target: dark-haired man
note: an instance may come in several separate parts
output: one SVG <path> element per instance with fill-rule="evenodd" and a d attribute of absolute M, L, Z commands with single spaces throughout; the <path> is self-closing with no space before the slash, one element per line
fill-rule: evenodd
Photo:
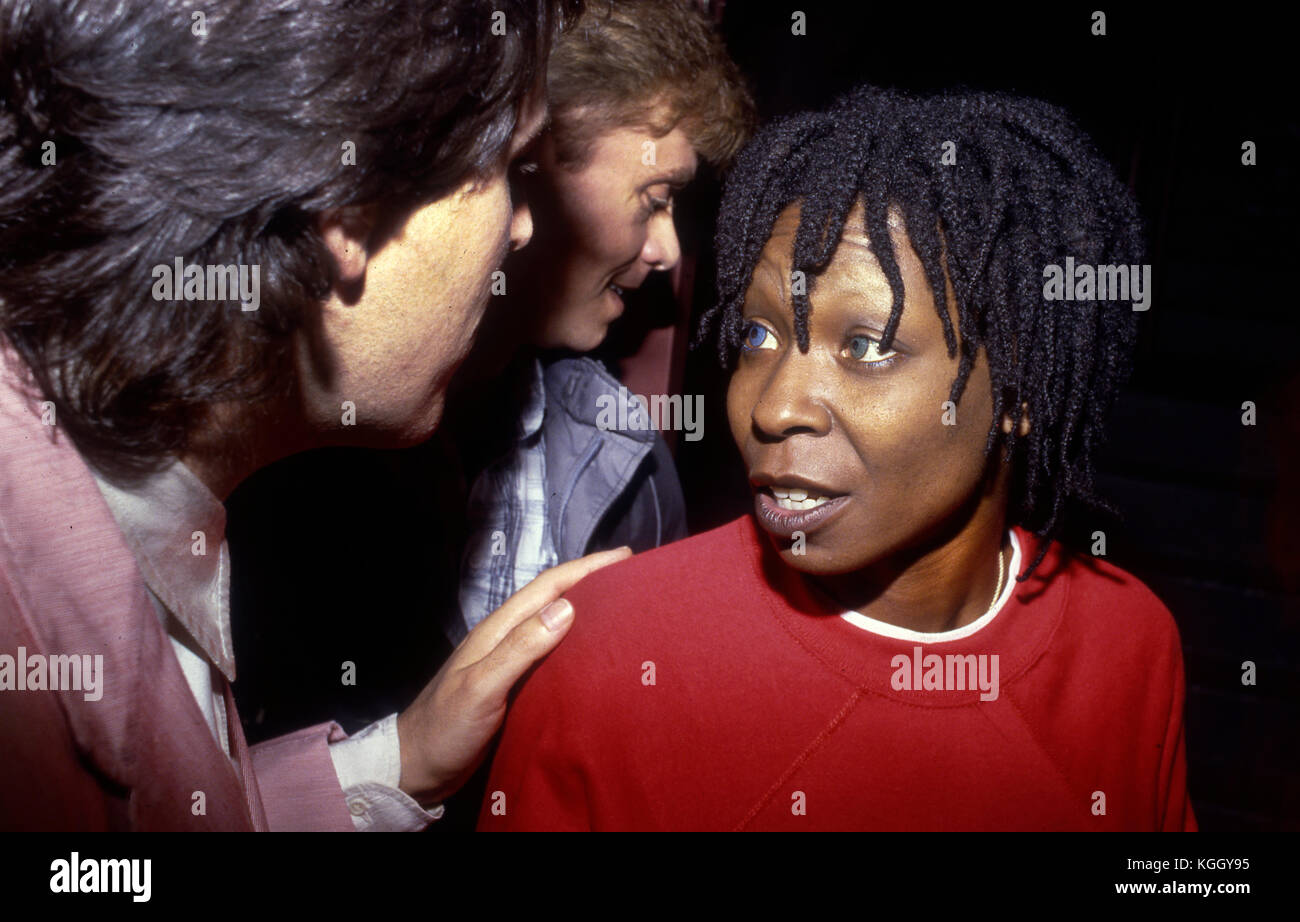
<path fill-rule="evenodd" d="M 0 829 L 416 829 L 439 815 L 428 811 L 470 774 L 503 715 L 510 685 L 564 636 L 574 610 L 556 597 L 581 575 L 626 553 L 610 552 L 555 569 L 512 598 L 467 639 L 410 708 L 348 738 L 330 722 L 248 749 L 234 708 L 224 499 L 250 472 L 290 453 L 325 444 L 407 445 L 423 440 L 439 423 L 446 384 L 471 345 L 497 265 L 532 235 L 528 207 L 512 199 L 507 171 L 543 124 L 545 55 L 567 3 L 386 0 L 298 7 L 211 2 L 194 11 L 142 1 L 113 4 L 0 0 L 0 530 Z M 258 267 L 255 298 L 216 300 L 202 283 L 231 267 Z M 170 292 L 154 283 L 180 260 Z"/>

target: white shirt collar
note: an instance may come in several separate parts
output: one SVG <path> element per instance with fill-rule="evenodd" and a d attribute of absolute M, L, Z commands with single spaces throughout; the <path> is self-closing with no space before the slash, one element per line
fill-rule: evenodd
<path fill-rule="evenodd" d="M 230 559 L 225 537 L 226 513 L 222 502 L 178 459 L 164 469 L 125 489 L 91 472 L 137 562 L 146 584 L 165 609 L 185 628 L 215 666 L 232 682 L 236 678 L 230 616 Z"/>
<path fill-rule="evenodd" d="M 534 359 L 528 371 L 528 391 L 519 416 L 518 425 L 518 436 L 520 441 L 531 438 L 541 429 L 546 409 L 546 394 L 543 368 L 539 360 Z"/>
<path fill-rule="evenodd" d="M 868 617 L 854 611 L 845 612 L 840 616 L 846 621 L 863 630 L 883 636 L 911 642 L 930 644 L 954 641 L 971 636 L 989 625 L 1002 609 L 1013 593 L 1016 583 L 1015 576 L 1020 572 L 1021 548 L 1014 530 L 1009 530 L 1008 534 L 1012 548 L 1012 554 L 1006 583 L 999 597 L 986 613 L 974 621 L 953 630 L 940 632 L 920 632 Z"/>

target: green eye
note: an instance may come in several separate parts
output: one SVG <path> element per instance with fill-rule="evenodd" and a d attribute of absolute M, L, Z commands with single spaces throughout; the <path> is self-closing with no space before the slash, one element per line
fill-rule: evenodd
<path fill-rule="evenodd" d="M 893 350 L 882 352 L 877 341 L 865 335 L 856 335 L 850 338 L 847 351 L 850 357 L 856 361 L 873 364 L 887 361 L 898 353 Z"/>

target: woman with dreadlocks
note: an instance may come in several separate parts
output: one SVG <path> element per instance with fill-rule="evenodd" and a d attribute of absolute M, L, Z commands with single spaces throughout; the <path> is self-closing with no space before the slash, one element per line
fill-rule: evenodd
<path fill-rule="evenodd" d="M 1134 577 L 1100 559 L 1072 553 L 1055 539 L 1069 510 L 1099 504 L 1091 478 L 1105 414 L 1126 374 L 1135 332 L 1134 307 L 1109 285 L 1103 299 L 1052 300 L 1044 282 L 1064 265 L 1138 267 L 1143 257 L 1137 206 L 1089 141 L 1058 109 L 1040 102 L 983 92 L 917 97 L 863 87 L 822 113 L 797 115 L 769 126 L 744 150 L 726 187 L 717 235 L 719 300 L 700 333 L 717 332 L 723 362 L 735 361 L 726 410 L 754 492 L 754 515 L 595 573 L 567 596 L 585 616 L 524 687 L 507 722 L 480 819 L 480 828 L 641 829 L 1196 829 L 1185 780 L 1182 659 L 1177 629 L 1166 607 Z"/>

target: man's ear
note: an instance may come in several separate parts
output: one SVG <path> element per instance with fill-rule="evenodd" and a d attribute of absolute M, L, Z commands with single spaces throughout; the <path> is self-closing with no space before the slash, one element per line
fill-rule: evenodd
<path fill-rule="evenodd" d="M 323 213 L 318 220 L 323 239 L 333 258 L 339 283 L 344 286 L 354 286 L 363 280 L 368 259 L 369 241 L 373 230 L 374 218 L 370 210 L 360 206 L 349 206 Z"/>
<path fill-rule="evenodd" d="M 1022 402 L 1022 413 L 1020 423 L 1018 430 L 1018 437 L 1025 437 L 1029 432 L 1031 427 L 1029 413 L 1029 408 L 1027 402 Z M 1009 414 L 1004 414 L 1001 425 L 1002 431 L 1007 434 L 1011 432 L 1013 421 Z"/>

